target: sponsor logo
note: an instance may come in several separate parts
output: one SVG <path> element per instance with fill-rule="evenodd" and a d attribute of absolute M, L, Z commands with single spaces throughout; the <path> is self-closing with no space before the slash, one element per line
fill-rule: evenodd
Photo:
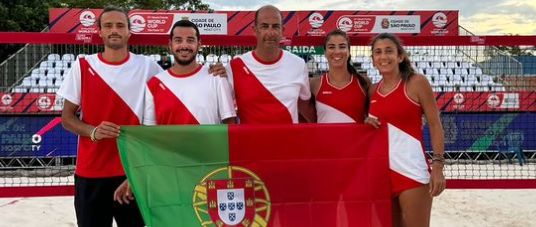
<path fill-rule="evenodd" d="M 327 95 L 329 95 L 333 93 L 330 91 L 323 91 L 322 94 Z"/>
<path fill-rule="evenodd" d="M 271 210 L 271 203 L 269 194 L 265 184 L 255 173 L 245 168 L 237 166 L 228 166 L 214 170 L 204 177 L 194 188 L 193 201 L 193 208 L 199 221 L 201 226 L 264 226 L 268 223 Z"/>
<path fill-rule="evenodd" d="M 129 18 L 131 25 L 131 31 L 136 33 L 140 32 L 144 30 L 146 26 L 146 22 L 144 17 L 140 15 L 134 15 Z"/>
<path fill-rule="evenodd" d="M 453 98 L 454 103 L 457 104 L 462 104 L 465 100 L 465 99 L 462 93 L 456 93 Z"/>
<path fill-rule="evenodd" d="M 11 104 L 13 100 L 12 96 L 8 94 L 4 94 L 1 98 L 1 101 L 3 105 L 7 105 L 6 106 Z"/>
<path fill-rule="evenodd" d="M 312 28 L 319 28 L 323 25 L 324 21 L 322 14 L 318 13 L 314 12 L 316 13 L 311 14 L 308 19 L 309 19 L 309 22 Z"/>
<path fill-rule="evenodd" d="M 89 27 L 94 25 L 96 21 L 96 15 L 91 11 L 84 11 L 80 14 L 79 19 L 81 24 L 85 27 Z"/>
<path fill-rule="evenodd" d="M 381 25 L 382 29 L 388 29 L 390 24 L 389 19 L 387 18 L 383 18 L 381 22 Z"/>
<path fill-rule="evenodd" d="M 493 94 L 489 95 L 489 96 L 487 100 L 487 103 L 490 108 L 494 108 L 498 107 L 500 103 L 500 99 L 499 99 L 498 95 L 494 94 Z"/>
<path fill-rule="evenodd" d="M 517 93 L 506 93 L 503 95 L 503 99 L 500 107 L 503 108 L 515 109 L 519 109 L 520 107 L 519 94 Z"/>
<path fill-rule="evenodd" d="M 353 20 L 347 17 L 340 17 L 337 23 L 337 27 L 341 30 L 345 32 L 347 32 L 351 30 L 353 26 Z"/>
<path fill-rule="evenodd" d="M 442 12 L 438 12 L 433 15 L 432 20 L 433 25 L 438 28 L 444 28 L 447 23 L 448 19 L 446 15 Z"/>
<path fill-rule="evenodd" d="M 46 110 L 52 106 L 52 101 L 48 96 L 44 95 L 38 98 L 36 104 L 40 110 Z"/>

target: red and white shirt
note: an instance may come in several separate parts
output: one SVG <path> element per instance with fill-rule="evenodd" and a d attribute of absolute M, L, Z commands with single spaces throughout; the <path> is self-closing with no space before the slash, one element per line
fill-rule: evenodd
<path fill-rule="evenodd" d="M 232 60 L 228 66 L 228 73 L 229 81 L 234 90 L 240 123 L 253 123 L 257 124 L 282 123 L 298 123 L 298 99 L 309 100 L 311 95 L 309 86 L 308 71 L 304 60 L 289 52 L 282 50 L 279 58 L 273 62 L 266 62 L 261 60 L 256 56 L 254 51 L 248 52 Z"/>
<path fill-rule="evenodd" d="M 235 108 L 231 90 L 227 78 L 211 75 L 207 72 L 209 67 L 200 65 L 194 72 L 182 75 L 176 74 L 169 70 L 164 71 L 151 78 L 147 84 L 147 91 L 145 94 L 145 100 L 146 106 L 143 120 L 143 124 L 147 125 L 176 124 L 219 124 L 222 120 L 236 116 Z"/>
<path fill-rule="evenodd" d="M 330 84 L 328 74 L 321 76 L 319 89 L 316 95 L 316 100 L 317 122 L 320 123 L 363 123 L 364 121 L 366 96 L 364 91 L 357 79 L 353 76 L 348 84 L 342 88 L 338 88 Z"/>
<path fill-rule="evenodd" d="M 149 78 L 162 70 L 160 66 L 145 56 L 130 53 L 125 60 L 117 63 L 106 62 L 100 53 L 79 58 L 72 66 L 71 70 L 66 76 L 57 94 L 80 107 L 80 117 L 83 122 L 95 126 L 99 125 L 103 121 L 108 121 L 120 125 L 139 125 L 143 116 L 145 85 Z M 89 137 L 79 137 L 76 170 L 77 175 L 89 178 L 122 176 L 124 173 L 119 156 L 115 139 L 104 139 L 97 142 L 92 142 Z"/>

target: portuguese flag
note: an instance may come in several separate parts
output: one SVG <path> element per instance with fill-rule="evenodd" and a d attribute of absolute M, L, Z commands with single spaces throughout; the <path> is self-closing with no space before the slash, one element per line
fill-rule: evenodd
<path fill-rule="evenodd" d="M 147 226 L 157 227 L 178 226 L 295 226 L 391 226 L 391 204 L 389 178 L 388 141 L 387 128 L 375 129 L 368 126 L 352 124 L 306 124 L 302 125 L 257 125 L 145 126 L 123 126 L 118 142 L 124 168 Z"/>

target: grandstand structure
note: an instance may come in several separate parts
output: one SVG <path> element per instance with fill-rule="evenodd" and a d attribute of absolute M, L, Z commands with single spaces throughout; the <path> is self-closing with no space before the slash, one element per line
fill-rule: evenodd
<path fill-rule="evenodd" d="M 536 74 L 536 57 L 526 58 L 523 62 L 495 47 L 502 45 L 533 46 L 535 37 L 487 36 L 467 36 L 451 37 L 402 37 L 414 68 L 417 72 L 426 76 L 435 91 L 445 130 L 447 163 L 445 171 L 448 180 L 513 180 L 521 180 L 526 183 L 509 184 L 520 187 L 527 186 L 526 182 L 536 180 Z M 1 137 L 0 164 L 0 187 L 35 185 L 41 186 L 56 185 L 71 185 L 76 155 L 76 137 L 62 129 L 59 117 L 63 101 L 55 95 L 77 57 L 102 51 L 98 38 L 81 39 L 74 34 L 20 33 L 8 33 L 1 34 L 0 45 L 25 44 L 19 51 L 0 64 L 0 122 L 3 133 Z M 234 57 L 252 49 L 255 43 L 255 37 L 228 36 L 224 37 L 207 35 L 202 37 L 204 45 L 196 59 L 200 64 L 227 63 Z M 351 38 L 351 62 L 360 72 L 366 74 L 374 84 L 382 79 L 373 65 L 370 56 L 369 37 L 357 36 Z M 162 60 L 161 54 L 167 52 L 167 37 L 155 35 L 133 35 L 131 39 L 131 52 L 149 56 L 155 63 Z M 311 76 L 317 76 L 329 70 L 326 58 L 321 54 L 299 54 L 307 63 Z M 323 37 L 296 37 L 285 45 L 304 46 L 323 46 Z M 524 135 L 513 142 L 509 138 L 520 133 Z"/>

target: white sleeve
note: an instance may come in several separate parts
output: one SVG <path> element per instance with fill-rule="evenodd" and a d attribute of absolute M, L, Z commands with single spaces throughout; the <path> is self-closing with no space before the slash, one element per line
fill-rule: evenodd
<path fill-rule="evenodd" d="M 146 83 L 144 94 L 144 104 L 143 119 L 142 124 L 145 125 L 156 125 L 156 120 L 154 103 L 154 99 L 152 94 L 149 88 Z"/>
<path fill-rule="evenodd" d="M 230 63 L 225 66 L 227 74 L 227 79 L 229 86 L 230 84 L 231 91 L 234 95 L 234 88 L 233 77 L 233 73 L 231 65 L 231 63 Z"/>
<path fill-rule="evenodd" d="M 72 103 L 80 106 L 81 92 L 81 76 L 80 61 L 78 58 L 72 65 L 70 71 L 65 74 L 63 83 L 57 93 L 60 96 Z"/>
<path fill-rule="evenodd" d="M 305 64 L 302 59 L 303 66 L 303 70 L 300 76 L 301 76 L 301 78 L 300 93 L 299 95 L 300 99 L 305 101 L 310 99 L 311 98 L 311 94 L 309 80 L 308 69 L 306 64 Z"/>
<path fill-rule="evenodd" d="M 234 102 L 230 86 L 228 81 L 227 78 L 221 77 L 215 77 L 216 83 L 217 92 L 218 106 L 218 110 L 220 118 L 220 120 L 222 120 L 233 117 L 236 117 L 236 114 Z"/>
<path fill-rule="evenodd" d="M 163 71 L 162 67 L 155 62 L 149 59 L 148 58 L 149 63 L 149 67 L 148 72 L 149 78 L 148 76 L 147 81 L 154 76 Z"/>

